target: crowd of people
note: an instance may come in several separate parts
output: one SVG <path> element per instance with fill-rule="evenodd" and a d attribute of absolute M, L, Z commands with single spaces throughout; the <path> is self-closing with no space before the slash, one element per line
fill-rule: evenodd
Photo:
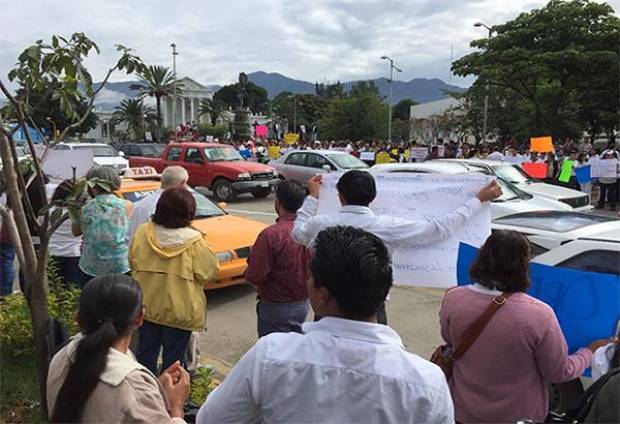
<path fill-rule="evenodd" d="M 391 254 L 398 247 L 428 245 L 447 238 L 480 211 L 483 204 L 501 196 L 501 187 L 494 181 L 459 208 L 440 218 L 412 221 L 377 215 L 369 206 L 378 194 L 372 174 L 354 170 L 341 175 L 336 188 L 342 208 L 337 214 L 317 215 L 322 179 L 318 176 L 305 183 L 281 181 L 275 191 L 276 222 L 260 233 L 249 256 L 246 280 L 257 288 L 257 341 L 198 411 L 197 422 L 514 422 L 524 418 L 543 423 L 549 411 L 548 385 L 578 378 L 590 365 L 601 379 L 617 371 L 620 351 L 616 341 L 597 340 L 571 354 L 552 308 L 528 295 L 530 246 L 522 234 L 498 230 L 486 241 L 470 271 L 475 284 L 446 291 L 439 316 L 442 339 L 453 349 L 466 337 L 470 327 L 493 301 L 502 304 L 465 355 L 456 360 L 450 377 L 432 363 L 406 351 L 399 336 L 389 325 L 385 306 L 393 283 Z M 59 265 L 63 282 L 82 288 L 77 318 L 81 332 L 54 356 L 48 373 L 48 405 L 51 422 L 182 422 L 190 384 L 186 354 L 192 333 L 203 331 L 207 310 L 204 284 L 216 278 L 218 262 L 203 234 L 191 226 L 197 208 L 185 168 L 173 166 L 163 170 L 160 190 L 133 205 L 112 193 L 121 186 L 119 176 L 109 168 L 94 167 L 86 177 L 96 181 L 84 195 L 90 198 L 52 238 L 50 254 Z M 614 374 L 599 395 L 591 412 L 591 423 L 619 419 L 617 405 L 605 403 L 617 396 L 618 376 Z M 73 181 L 67 179 L 54 190 L 52 198 L 63 199 L 73 192 Z M 133 333 L 139 335 L 134 357 L 130 347 Z M 311 307 L 315 322 L 305 322 Z"/>

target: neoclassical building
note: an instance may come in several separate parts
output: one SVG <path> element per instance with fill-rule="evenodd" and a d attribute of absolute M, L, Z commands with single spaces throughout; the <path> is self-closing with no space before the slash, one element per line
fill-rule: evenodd
<path fill-rule="evenodd" d="M 167 96 L 162 98 L 162 115 L 164 127 L 176 127 L 182 123 L 191 122 L 208 122 L 210 118 L 206 115 L 198 116 L 200 103 L 202 99 L 213 99 L 214 92 L 209 90 L 208 88 L 188 77 L 177 80 L 182 92 L 180 96 Z"/>

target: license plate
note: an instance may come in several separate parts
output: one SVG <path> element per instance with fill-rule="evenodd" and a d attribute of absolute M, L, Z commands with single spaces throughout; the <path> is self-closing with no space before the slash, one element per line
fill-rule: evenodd
<path fill-rule="evenodd" d="M 262 183 L 261 182 L 260 187 L 269 187 L 269 184 L 267 183 Z"/>

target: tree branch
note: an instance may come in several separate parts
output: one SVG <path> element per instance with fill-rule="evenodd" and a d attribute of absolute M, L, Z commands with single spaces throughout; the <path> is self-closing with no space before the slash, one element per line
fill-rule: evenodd
<path fill-rule="evenodd" d="M 12 211 L 4 206 L 0 205 L 0 215 L 2 218 L 2 224 L 7 226 L 10 238 L 16 251 L 16 255 L 21 266 L 25 266 L 25 262 L 24 253 L 18 230 L 16 226 Z"/>

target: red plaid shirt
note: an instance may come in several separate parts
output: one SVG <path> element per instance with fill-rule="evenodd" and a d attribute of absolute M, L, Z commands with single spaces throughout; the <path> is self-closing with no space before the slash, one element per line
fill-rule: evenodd
<path fill-rule="evenodd" d="M 291 235 L 296 215 L 290 214 L 281 216 L 277 219 L 276 223 L 265 229 L 260 233 L 252 249 L 248 262 L 248 267 L 245 274 L 247 281 L 256 286 L 258 295 L 262 301 L 270 303 L 285 303 L 302 301 L 307 299 L 306 283 L 308 276 L 308 264 L 311 257 L 310 250 L 294 241 Z"/>

